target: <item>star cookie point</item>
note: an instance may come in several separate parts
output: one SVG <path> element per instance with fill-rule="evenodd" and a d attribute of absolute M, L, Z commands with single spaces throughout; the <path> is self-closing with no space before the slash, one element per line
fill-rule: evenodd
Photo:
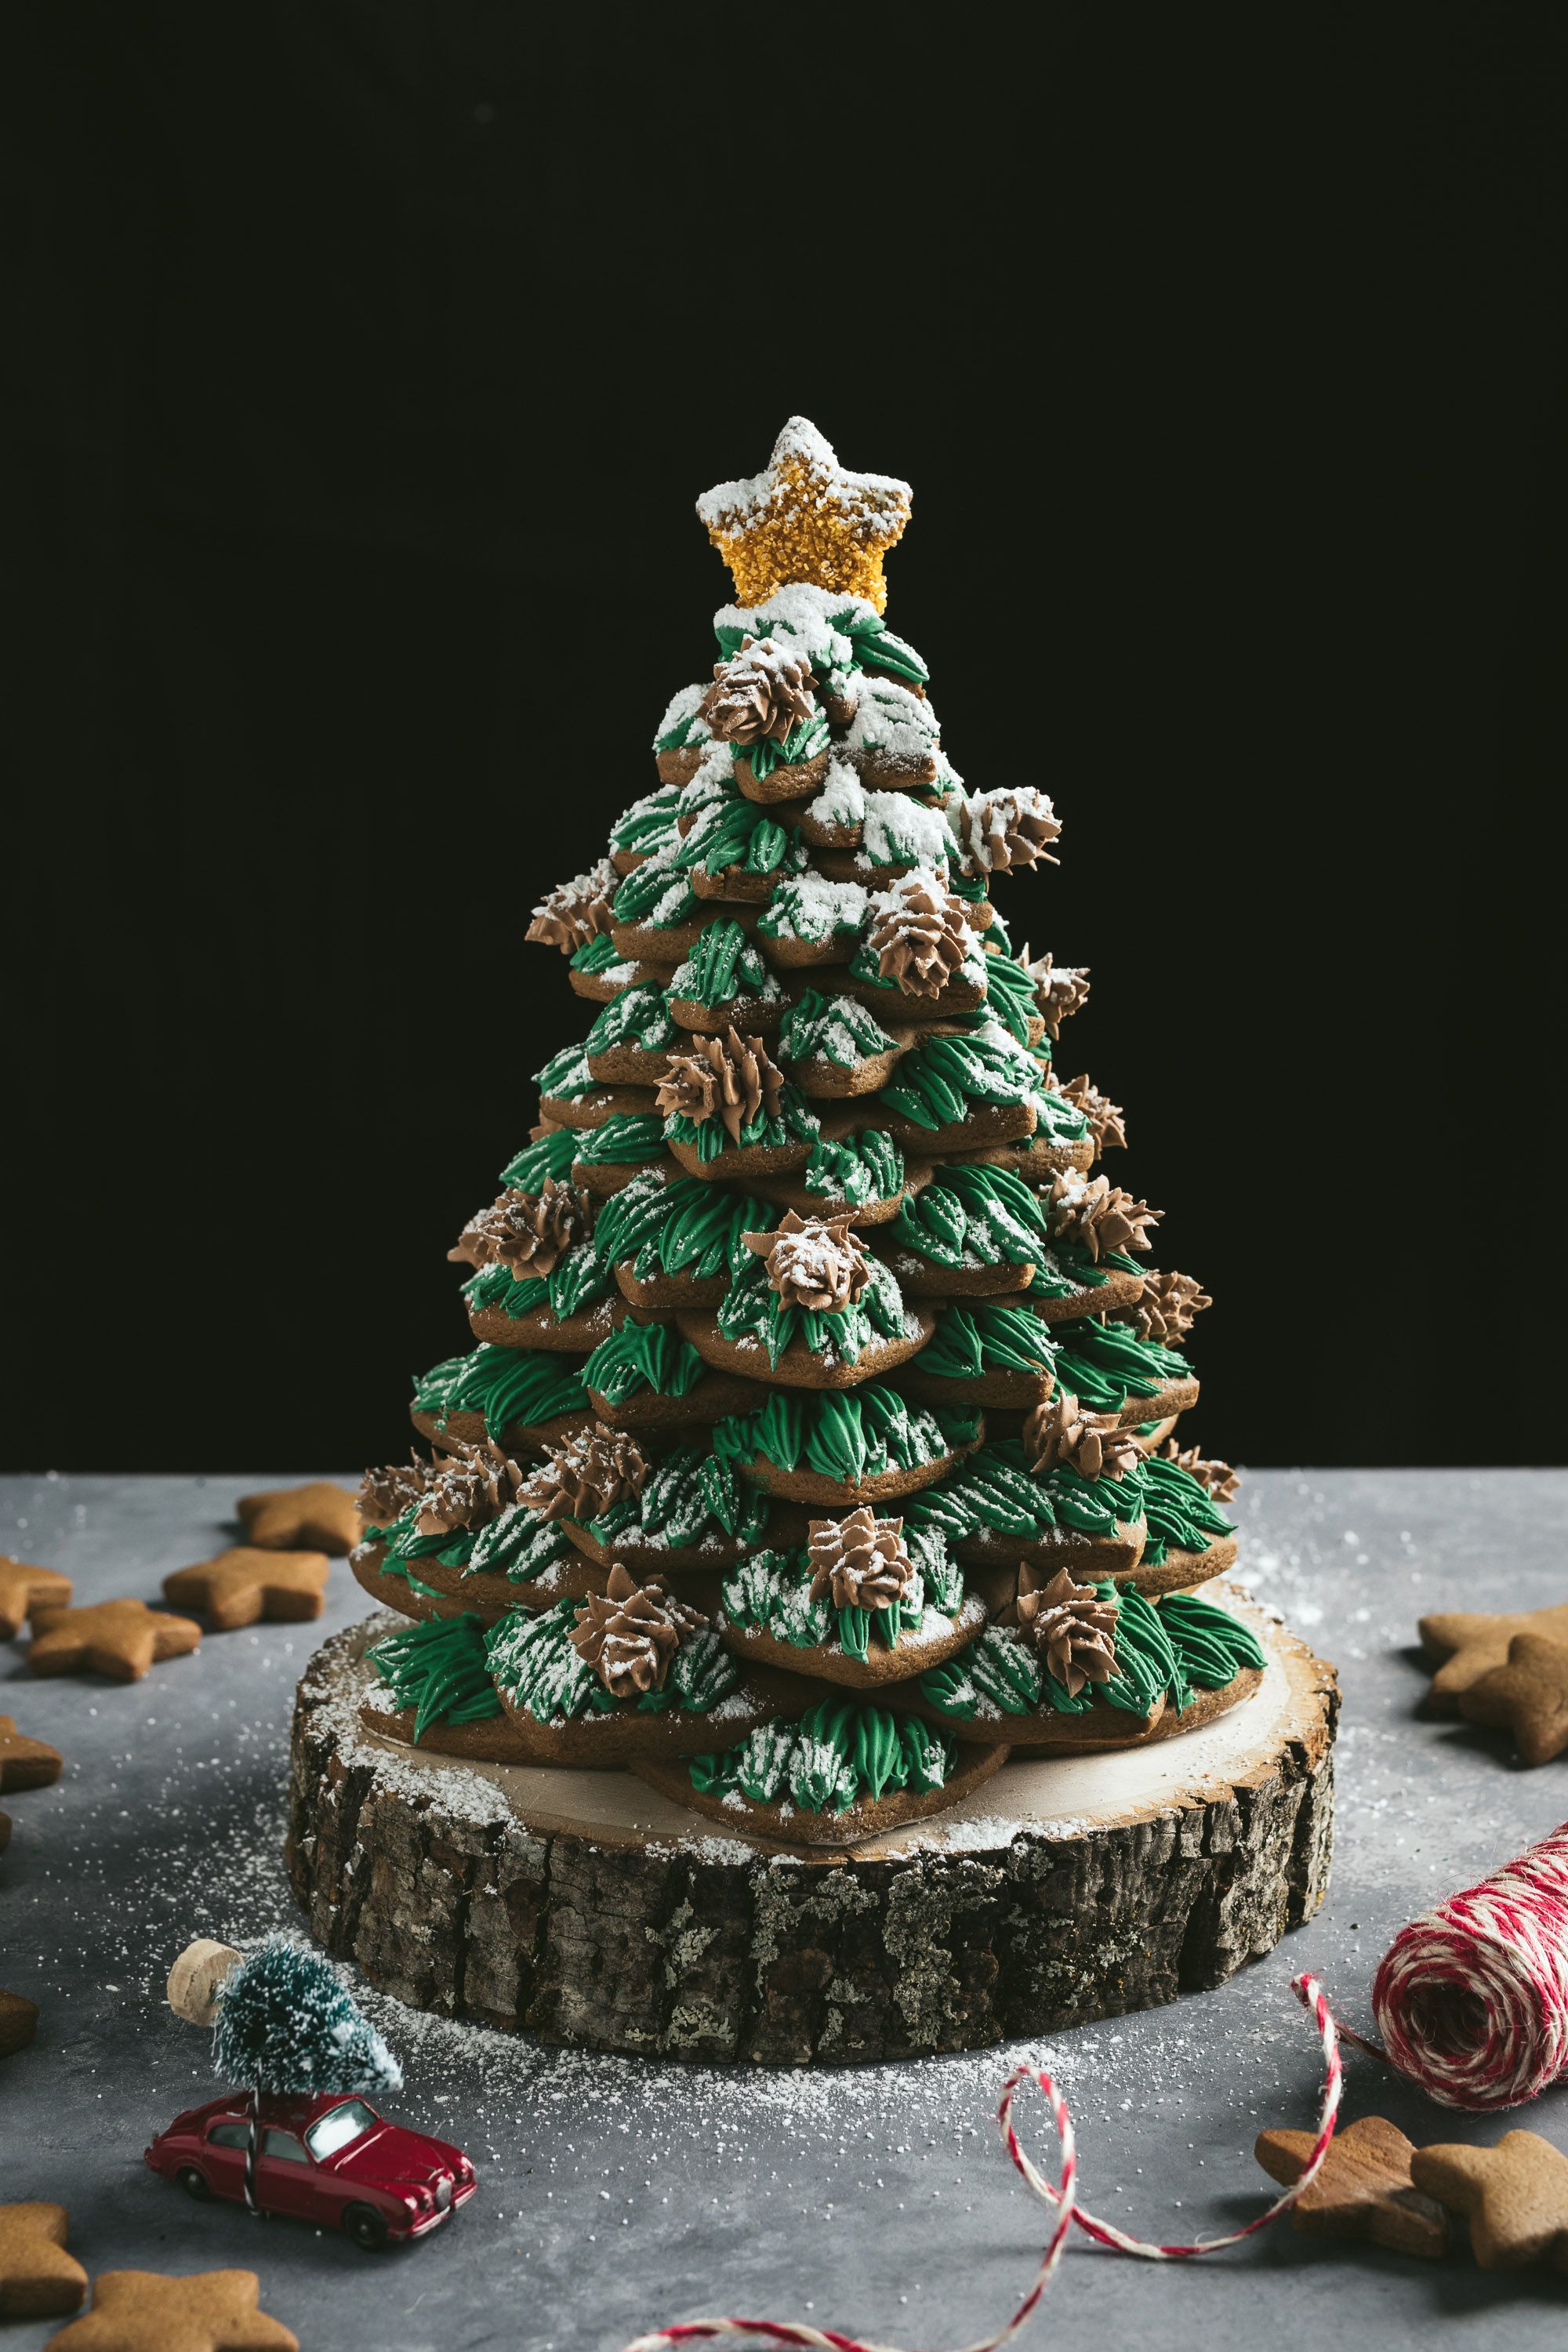
<path fill-rule="evenodd" d="M 262 1549 L 284 1550 L 313 1549 L 336 1557 L 348 1554 L 361 1539 L 363 1529 L 355 1496 L 330 1482 L 316 1481 L 293 1488 L 263 1491 L 240 1497 L 236 1509 L 247 1544 Z"/>
<path fill-rule="evenodd" d="M 879 614 L 886 605 L 883 555 L 901 536 L 911 509 L 910 486 L 894 478 L 852 472 L 841 465 L 831 445 L 808 418 L 792 416 L 778 436 L 767 467 L 756 476 L 715 486 L 698 499 L 698 513 L 734 579 L 739 604 L 750 609 L 764 603 L 785 584 L 802 583 L 866 599 Z"/>
<path fill-rule="evenodd" d="M 1321 2168 L 1293 2210 L 1293 2226 L 1306 2232 L 1357 2239 L 1424 2258 L 1436 2258 L 1447 2252 L 1447 2229 L 1440 2203 L 1415 2186 L 1410 2167 L 1416 2152 L 1405 2135 L 1385 2118 L 1364 2116 L 1342 2128 L 1331 2143 Z M 1260 2132 L 1255 2145 L 1256 2160 L 1278 2183 L 1291 2187 L 1308 2167 L 1317 2135 L 1304 2130 L 1273 2129 Z"/>
<path fill-rule="evenodd" d="M 67 2250 L 68 2211 L 62 2204 L 32 2200 L 0 2205 L 0 2318 L 60 2316 L 79 2310 L 87 2290 L 87 2273 Z"/>
<path fill-rule="evenodd" d="M 331 1563 L 324 1551 L 280 1551 L 251 1546 L 230 1547 L 210 1559 L 171 1573 L 163 1580 L 163 1597 L 176 1608 L 200 1611 L 215 1631 L 237 1630 L 262 1621 L 299 1622 L 321 1615 Z"/>
<path fill-rule="evenodd" d="M 176 2277 L 142 2271 L 104 2272 L 94 2281 L 91 2309 L 49 2338 L 49 2352 L 166 2352 L 174 2345 L 183 2352 L 300 2352 L 297 2336 L 260 2310 L 258 2274 L 243 2270 L 215 2271 Z"/>

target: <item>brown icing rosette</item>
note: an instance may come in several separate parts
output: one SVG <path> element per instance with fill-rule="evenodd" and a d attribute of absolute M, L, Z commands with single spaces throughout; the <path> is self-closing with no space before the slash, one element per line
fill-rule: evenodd
<path fill-rule="evenodd" d="M 386 1527 L 402 1516 L 405 1509 L 423 1498 L 431 1475 L 430 1466 L 415 1456 L 409 1463 L 366 1468 L 363 1475 L 359 1495 L 360 1517 L 366 1526 Z"/>
<path fill-rule="evenodd" d="M 521 1489 L 521 1499 L 543 1518 L 568 1518 L 582 1525 L 597 1518 L 621 1500 L 639 1495 L 649 1467 L 633 1436 L 595 1423 L 552 1448 L 545 1463 L 531 1473 Z"/>
<path fill-rule="evenodd" d="M 681 1115 L 699 1125 L 714 1117 L 721 1118 L 732 1141 L 739 1146 L 742 1130 L 764 1109 L 769 1119 L 777 1118 L 784 1077 L 767 1055 L 762 1038 L 741 1035 L 731 1025 L 722 1036 L 693 1037 L 690 1049 L 666 1055 L 668 1076 L 658 1087 L 657 1107 L 665 1117 Z"/>
<path fill-rule="evenodd" d="M 757 641 L 747 635 L 736 655 L 714 667 L 713 680 L 697 710 L 715 739 L 744 748 L 767 738 L 783 742 L 796 726 L 815 716 L 814 676 L 805 659 L 780 646 L 771 636 Z"/>
<path fill-rule="evenodd" d="M 1098 1150 L 1102 1150 L 1112 1146 L 1125 1148 L 1127 1143 L 1123 1110 L 1095 1087 L 1086 1073 L 1054 1089 L 1078 1108 L 1087 1119 Z"/>
<path fill-rule="evenodd" d="M 1131 1326 L 1142 1339 L 1170 1345 L 1178 1341 L 1190 1330 L 1197 1314 L 1214 1303 L 1196 1279 L 1180 1272 L 1152 1273 L 1145 1277 L 1142 1294 L 1137 1301 L 1115 1311 L 1118 1318 Z"/>
<path fill-rule="evenodd" d="M 862 1244 L 847 1219 L 827 1220 L 790 1210 L 772 1233 L 747 1234 L 743 1238 L 749 1249 L 766 1262 L 770 1284 L 784 1306 L 836 1315 L 859 1301 L 870 1278 L 870 1265 Z"/>
<path fill-rule="evenodd" d="M 1238 1474 L 1226 1463 L 1217 1458 L 1203 1458 L 1196 1447 L 1180 1448 L 1174 1436 L 1167 1438 L 1159 1450 L 1161 1458 L 1173 1463 L 1205 1487 L 1215 1502 L 1227 1502 L 1235 1496 L 1240 1483 Z"/>
<path fill-rule="evenodd" d="M 1100 1600 L 1092 1586 L 1079 1586 L 1065 1568 L 1045 1581 L 1026 1562 L 1019 1566 L 1016 1599 L 998 1616 L 998 1623 L 1014 1625 L 1023 1640 L 1035 1649 L 1045 1670 L 1074 1697 L 1090 1682 L 1100 1685 L 1113 1679 L 1116 1667 L 1114 1639 L 1119 1607 L 1114 1598 Z"/>
<path fill-rule="evenodd" d="M 892 979 L 905 996 L 937 997 L 963 963 L 970 935 L 963 902 L 942 887 L 930 873 L 916 868 L 874 899 L 872 918 L 867 935 L 868 947 L 877 956 L 879 977 Z"/>
<path fill-rule="evenodd" d="M 416 1522 L 416 1534 L 422 1536 L 444 1534 L 484 1525 L 499 1517 L 517 1497 L 524 1476 L 517 1463 L 489 1443 L 438 1462 L 430 1474 Z"/>
<path fill-rule="evenodd" d="M 591 1213 L 585 1197 L 570 1186 L 546 1177 L 539 1195 L 508 1190 L 468 1222 L 447 1258 L 479 1266 L 501 1263 L 517 1273 L 542 1278 L 550 1274 L 574 1243 L 587 1234 Z"/>
<path fill-rule="evenodd" d="M 641 1586 L 618 1563 L 610 1569 L 605 1596 L 590 1596 L 577 1612 L 570 1638 L 575 1650 L 596 1673 L 603 1686 L 616 1698 L 635 1698 L 664 1685 L 671 1660 L 684 1634 L 709 1623 L 706 1616 L 670 1596 L 657 1578 Z"/>
<path fill-rule="evenodd" d="M 835 1608 L 886 1609 L 910 1596 L 918 1573 L 902 1542 L 902 1518 L 877 1518 L 868 1506 L 860 1506 L 841 1519 L 812 1519 L 808 1526 L 808 1549 L 813 1573 L 809 1597 L 813 1600 L 828 1599 Z"/>
<path fill-rule="evenodd" d="M 1031 1475 L 1042 1476 L 1059 1465 L 1068 1466 L 1089 1480 L 1117 1479 L 1139 1469 L 1144 1456 L 1133 1433 L 1118 1427 L 1114 1418 L 1083 1411 L 1072 1394 L 1060 1390 L 1032 1410 L 1023 1426 L 1022 1441 Z"/>
<path fill-rule="evenodd" d="M 1089 992 L 1089 968 L 1055 967 L 1050 952 L 1040 960 L 1032 960 L 1026 944 L 1018 960 L 1034 987 L 1037 1005 L 1051 1042 L 1059 1042 L 1061 1023 L 1081 1009 Z"/>
<path fill-rule="evenodd" d="M 1112 1187 L 1103 1176 L 1092 1179 L 1073 1169 L 1055 1176 L 1048 1192 L 1042 1195 L 1042 1205 L 1054 1240 L 1085 1249 L 1095 1262 L 1113 1251 L 1147 1251 L 1151 1245 L 1148 1228 L 1161 1220 L 1163 1212 L 1152 1209 L 1121 1188 Z"/>
<path fill-rule="evenodd" d="M 982 873 L 1001 874 L 1041 861 L 1058 863 L 1049 854 L 1048 844 L 1059 836 L 1062 828 L 1048 796 L 1036 787 L 1005 787 L 971 796 L 962 816 L 963 844 L 973 863 Z"/>
<path fill-rule="evenodd" d="M 568 956 L 611 927 L 611 903 L 619 880 L 607 859 L 602 859 L 586 873 L 552 889 L 535 908 L 525 935 L 526 940 L 554 946 Z"/>

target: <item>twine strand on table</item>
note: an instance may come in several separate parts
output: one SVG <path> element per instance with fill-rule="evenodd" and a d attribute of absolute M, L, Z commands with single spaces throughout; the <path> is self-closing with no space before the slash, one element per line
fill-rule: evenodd
<path fill-rule="evenodd" d="M 1289 2211 L 1310 2186 L 1325 2158 L 1336 2127 L 1342 2086 L 1338 2029 L 1321 1985 L 1306 1973 L 1294 1980 L 1293 1989 L 1312 2017 L 1322 2047 L 1324 2074 L 1316 2141 L 1300 2176 L 1253 2221 L 1226 2235 L 1183 2244 L 1143 2242 L 1090 2213 L 1076 2202 L 1077 2153 L 1071 2116 L 1059 2088 L 1048 2072 L 1020 2064 L 1005 2081 L 997 2112 L 998 2125 L 1009 2157 L 1030 2189 L 1053 2213 L 1053 2224 L 1029 2291 L 1001 2329 L 968 2346 L 963 2352 L 997 2352 L 1025 2327 L 1042 2299 L 1074 2224 L 1101 2245 L 1119 2252 L 1160 2262 L 1191 2259 L 1236 2244 Z M 895 2347 L 803 2323 L 731 2315 L 676 2323 L 634 2339 L 625 2352 L 669 2352 L 669 2348 L 721 2336 L 749 2336 L 812 2352 L 897 2352 Z M 1026 2153 L 1012 2119 L 1016 2091 L 1031 2082 L 1040 2090 L 1048 2104 L 1060 2147 L 1061 2177 L 1055 2184 L 1043 2175 Z"/>

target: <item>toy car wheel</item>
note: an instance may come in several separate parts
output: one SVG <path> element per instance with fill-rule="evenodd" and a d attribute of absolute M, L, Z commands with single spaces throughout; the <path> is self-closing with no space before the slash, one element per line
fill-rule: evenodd
<path fill-rule="evenodd" d="M 205 2201 L 211 2198 L 212 2192 L 210 2186 L 202 2172 L 193 2166 L 180 2168 L 176 2175 L 177 2181 L 187 2195 L 196 2201 Z"/>
<path fill-rule="evenodd" d="M 370 2205 L 356 2203 L 347 2207 L 342 2214 L 342 2226 L 353 2243 L 364 2251 L 378 2251 L 385 2244 L 388 2233 L 385 2218 Z"/>

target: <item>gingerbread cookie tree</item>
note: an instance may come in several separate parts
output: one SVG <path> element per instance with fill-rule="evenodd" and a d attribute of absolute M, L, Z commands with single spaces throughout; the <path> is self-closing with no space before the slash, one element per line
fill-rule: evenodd
<path fill-rule="evenodd" d="M 1234 1559 L 1228 1473 L 1170 1435 L 1198 1394 L 1186 1337 L 1207 1296 L 1188 1274 L 1152 1266 L 1161 1213 L 1098 1168 L 1126 1139 L 1121 1111 L 1087 1076 L 1058 1077 L 1055 1054 L 1089 976 L 1013 944 L 995 889 L 1057 860 L 1061 822 L 1043 790 L 1010 780 L 967 789 L 945 752 L 921 656 L 884 622 L 883 560 L 910 517 L 907 485 L 844 469 L 815 426 L 794 418 L 763 475 L 709 491 L 698 509 L 741 598 L 715 616 L 717 661 L 673 697 L 655 737 L 658 784 L 616 822 L 605 856 L 540 899 L 526 936 L 564 957 L 592 1019 L 540 1072 L 537 1125 L 454 1247 L 475 1344 L 418 1381 L 412 1417 L 432 1456 L 367 1475 L 355 1574 L 413 1624 L 380 1644 L 365 1719 L 384 1737 L 485 1761 L 626 1766 L 669 1796 L 761 1837 L 840 1844 L 949 1805 L 1014 1752 L 1046 1755 L 1149 1742 L 1214 1717 L 1257 1686 L 1264 1654 L 1234 1613 L 1190 1593 Z"/>

